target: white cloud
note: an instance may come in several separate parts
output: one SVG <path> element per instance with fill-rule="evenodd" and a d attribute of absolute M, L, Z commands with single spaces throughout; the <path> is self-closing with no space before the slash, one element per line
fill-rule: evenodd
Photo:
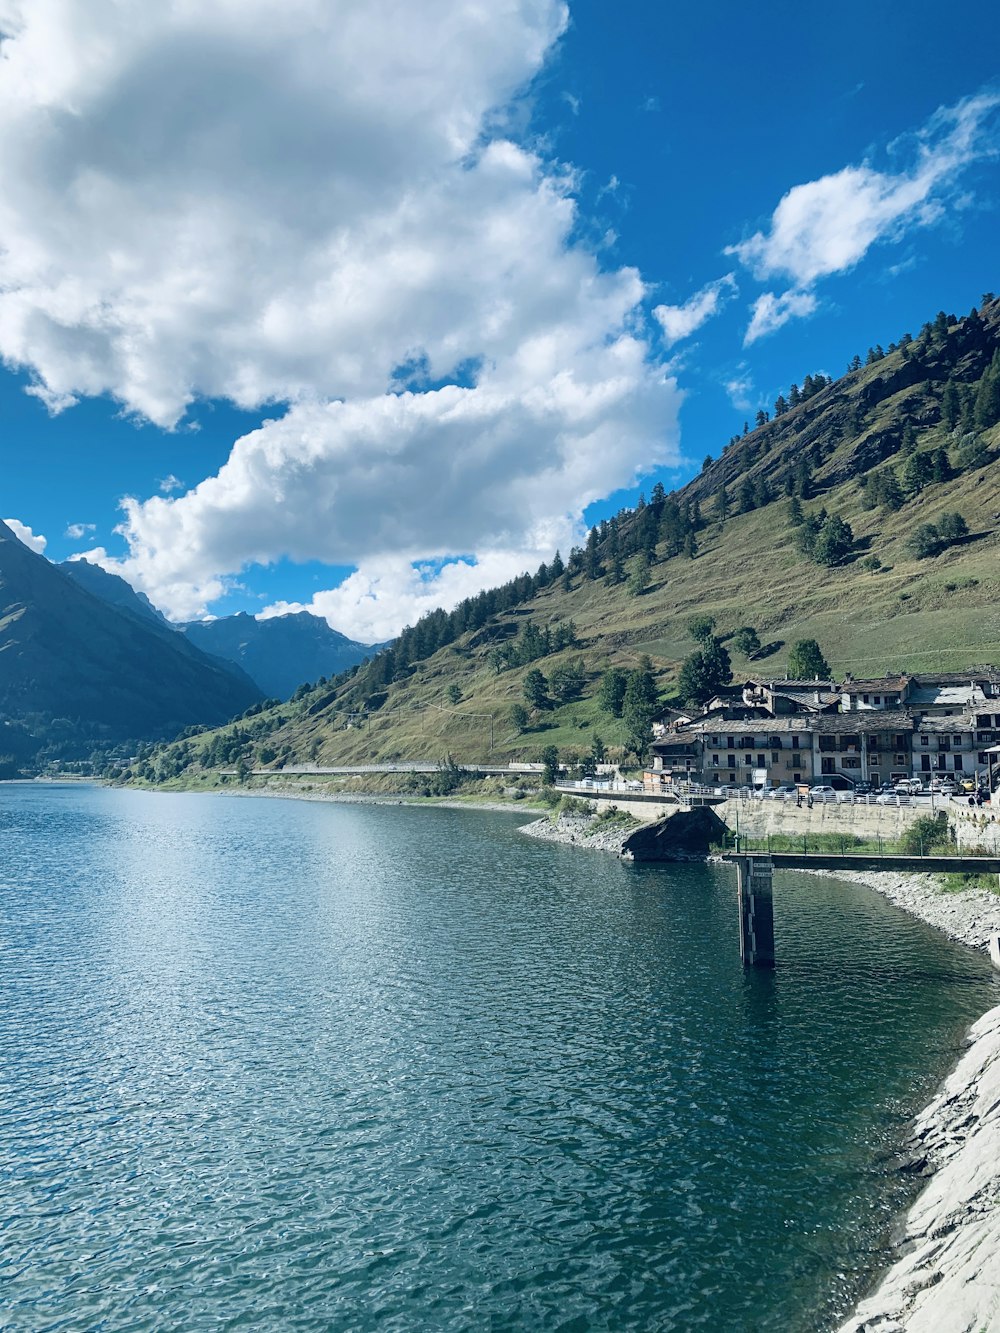
<path fill-rule="evenodd" d="M 734 407 L 742 411 L 749 411 L 752 405 L 751 396 L 754 388 L 752 375 L 746 365 L 741 365 L 731 377 L 724 382 L 725 389 Z"/>
<path fill-rule="evenodd" d="M 399 558 L 369 561 L 338 587 L 317 592 L 309 603 L 278 602 L 264 609 L 257 618 L 264 619 L 304 609 L 326 619 L 331 626 L 362 642 L 375 643 L 393 637 L 404 623 L 414 623 L 421 615 L 442 606 L 450 607 L 485 588 L 499 586 L 523 572 L 534 572 L 541 562 L 551 560 L 553 550 L 561 544 L 564 554 L 571 543 L 581 539 L 581 532 L 566 524 L 561 538 L 541 548 L 481 553 L 474 562 L 468 559 L 451 561 L 441 567 L 413 565 Z"/>
<path fill-rule="evenodd" d="M 93 523 L 84 523 L 78 522 L 69 524 L 65 530 L 64 536 L 75 540 L 79 539 L 96 530 L 96 525 Z"/>
<path fill-rule="evenodd" d="M 665 341 L 669 345 L 688 336 L 699 328 L 720 309 L 727 299 L 736 293 L 737 287 L 734 274 L 730 273 L 702 288 L 682 305 L 670 306 L 663 304 L 656 306 L 652 313 L 663 329 Z"/>
<path fill-rule="evenodd" d="M 910 150 L 911 166 L 899 172 L 882 172 L 863 162 L 790 189 L 776 207 L 767 229 L 728 249 L 762 282 L 785 275 L 793 280 L 793 288 L 780 297 L 768 292 L 757 301 L 746 341 L 750 343 L 796 316 L 811 313 L 816 304 L 805 296 L 819 279 L 851 270 L 877 242 L 897 240 L 912 228 L 934 224 L 946 214 L 946 204 L 952 202 L 960 174 L 974 161 L 996 153 L 998 94 L 985 92 L 938 111 L 917 135 L 894 146 L 898 154 Z"/>
<path fill-rule="evenodd" d="M 764 293 L 756 299 L 752 308 L 752 317 L 744 338 L 745 345 L 750 345 L 758 339 L 775 331 L 794 318 L 805 317 L 814 312 L 818 304 L 817 298 L 811 292 L 791 290 L 780 295 L 770 292 Z"/>
<path fill-rule="evenodd" d="M 182 480 L 172 473 L 159 481 L 159 490 L 161 494 L 168 495 L 184 489 L 184 484 Z"/>
<path fill-rule="evenodd" d="M 38 554 L 43 554 L 47 544 L 47 540 L 45 536 L 35 534 L 30 527 L 15 518 L 6 518 L 1 521 L 12 531 L 19 541 Z"/>
<path fill-rule="evenodd" d="M 942 216 L 942 195 L 953 186 L 959 173 L 974 160 L 994 151 L 996 132 L 994 112 L 1000 104 L 1000 95 L 990 93 L 965 99 L 954 107 L 939 110 L 917 137 L 916 162 L 910 170 L 896 174 L 880 172 L 867 165 L 852 166 L 790 190 L 781 200 L 772 217 L 769 230 L 727 249 L 763 280 L 786 273 L 801 287 L 854 266 L 877 240 L 895 238 L 911 226 L 928 224 Z"/>
<path fill-rule="evenodd" d="M 485 352 L 501 354 L 516 344 L 526 302 L 543 310 L 551 284 L 522 289 L 535 266 L 518 265 L 505 283 L 506 267 L 541 209 L 556 223 L 573 210 L 562 183 L 502 140 L 479 149 L 485 118 L 533 76 L 567 19 L 557 0 L 428 0 L 418 7 L 400 0 L 211 1 L 125 7 L 106 0 L 5 0 L 0 150 L 0 354 L 36 374 L 39 393 L 57 410 L 77 396 L 109 392 L 129 409 L 162 425 L 173 425 L 197 396 L 222 396 L 247 407 L 313 394 L 367 394 L 384 390 L 395 365 L 423 349 L 435 374 L 445 372 L 482 338 Z"/>
<path fill-rule="evenodd" d="M 652 361 L 641 331 L 642 281 L 631 268 L 603 272 L 594 251 L 581 242 L 572 174 L 494 132 L 510 102 L 535 74 L 568 18 L 558 0 L 426 0 L 324 0 L 208 0 L 122 9 L 108 0 L 6 0 L 5 77 L 0 86 L 0 169 L 0 354 L 35 373 L 38 393 L 56 409 L 80 395 L 110 393 L 130 411 L 170 427 L 199 396 L 223 396 L 248 409 L 287 403 L 288 410 L 238 441 L 221 470 L 180 495 L 167 477 L 160 496 L 125 502 L 125 560 L 92 551 L 174 616 L 197 616 L 249 562 L 319 559 L 360 566 L 350 595 L 367 604 L 363 581 L 375 577 L 401 623 L 427 592 L 412 583 L 411 564 L 476 553 L 475 565 L 448 565 L 432 582 L 441 598 L 482 585 L 578 522 L 584 505 L 675 457 L 677 387 Z M 478 366 L 471 387 L 395 394 L 398 366 L 417 363 L 438 383 L 464 364 Z"/>
<path fill-rule="evenodd" d="M 571 326 L 536 339 L 514 364 L 483 376 L 474 388 L 447 387 L 429 393 L 386 395 L 343 403 L 301 404 L 238 441 L 223 469 L 182 497 L 126 501 L 122 530 L 131 552 L 117 570 L 175 618 L 191 618 L 222 593 L 222 574 L 287 556 L 295 560 L 408 568 L 411 563 L 471 552 L 487 553 L 506 570 L 527 551 L 536 566 L 581 518 L 584 506 L 673 456 L 678 395 L 674 383 L 647 363 L 643 344 L 624 331 L 608 346 L 599 320 L 589 332 Z M 490 566 L 481 559 L 467 583 L 487 577 Z"/>

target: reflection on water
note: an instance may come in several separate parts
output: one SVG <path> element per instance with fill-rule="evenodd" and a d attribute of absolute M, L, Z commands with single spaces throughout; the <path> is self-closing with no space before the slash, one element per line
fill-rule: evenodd
<path fill-rule="evenodd" d="M 63 788 L 0 787 L 0 1050 L 0 1160 L 6 1204 L 0 1222 L 6 1324 L 21 1329 L 679 1329 L 818 1329 L 830 1321 L 878 1259 L 885 1226 L 909 1186 L 881 1173 L 883 1155 L 954 1058 L 963 1030 L 995 997 L 988 967 L 862 889 L 791 873 L 776 881 L 777 971 L 744 975 L 739 960 L 734 886 L 725 868 L 637 866 L 519 837 L 516 818 L 469 813 Z"/>

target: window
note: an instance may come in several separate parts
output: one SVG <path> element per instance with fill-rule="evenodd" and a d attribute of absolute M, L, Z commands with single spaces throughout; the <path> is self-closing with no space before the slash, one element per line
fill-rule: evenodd
<path fill-rule="evenodd" d="M 860 757 L 857 757 L 848 755 L 844 757 L 842 764 L 845 769 L 859 769 L 861 765 Z"/>
<path fill-rule="evenodd" d="M 823 775 L 832 775 L 835 771 L 834 759 L 823 758 L 821 762 L 821 771 Z"/>
<path fill-rule="evenodd" d="M 931 768 L 931 758 L 929 754 L 925 754 L 921 756 L 921 770 L 924 772 L 929 772 Z"/>
<path fill-rule="evenodd" d="M 797 784 L 802 781 L 802 777 L 800 772 L 793 772 L 793 782 Z"/>
<path fill-rule="evenodd" d="M 747 753 L 744 758 L 744 762 L 745 766 L 752 767 L 754 766 L 754 757 L 752 753 Z"/>
<path fill-rule="evenodd" d="M 879 705 L 881 704 L 881 696 L 876 695 L 873 700 L 874 704 Z"/>
<path fill-rule="evenodd" d="M 866 705 L 867 704 L 871 701 L 868 694 L 864 694 L 863 697 L 863 701 Z"/>
<path fill-rule="evenodd" d="M 800 748 L 800 737 L 795 734 L 792 738 L 792 748 L 796 750 Z"/>
<path fill-rule="evenodd" d="M 963 756 L 960 754 L 954 754 L 954 771 L 959 772 L 963 771 Z"/>
<path fill-rule="evenodd" d="M 719 758 L 717 754 L 713 754 L 711 757 L 711 763 L 713 767 L 718 767 L 719 762 Z"/>
<path fill-rule="evenodd" d="M 821 736 L 819 742 L 819 747 L 821 751 L 833 751 L 836 747 L 836 738 L 833 736 Z"/>
<path fill-rule="evenodd" d="M 730 769 L 734 768 L 736 764 L 736 757 L 734 753 L 730 753 L 727 757 L 728 765 Z"/>
<path fill-rule="evenodd" d="M 767 763 L 767 758 L 765 753 L 757 753 L 757 768 L 765 768 Z"/>
<path fill-rule="evenodd" d="M 780 752 L 776 751 L 771 751 L 771 763 L 775 765 L 779 763 L 780 759 Z"/>
<path fill-rule="evenodd" d="M 961 747 L 962 741 L 962 734 L 953 734 L 951 739 L 953 743 L 956 747 Z"/>
<path fill-rule="evenodd" d="M 908 745 L 908 736 L 898 734 L 894 736 L 894 746 L 897 751 L 906 749 Z"/>
<path fill-rule="evenodd" d="M 929 736 L 926 734 L 921 734 L 919 739 L 922 746 L 927 746 L 929 743 Z"/>
<path fill-rule="evenodd" d="M 949 736 L 943 734 L 938 737 L 938 749 L 942 751 L 949 751 L 951 742 Z"/>
<path fill-rule="evenodd" d="M 906 762 L 906 755 L 903 753 L 897 753 L 894 757 L 894 762 L 898 765 L 904 765 Z"/>
<path fill-rule="evenodd" d="M 897 696 L 886 696 L 885 702 L 888 707 L 893 707 L 899 704 L 899 700 Z"/>
<path fill-rule="evenodd" d="M 987 729 L 991 727 L 990 714 L 976 715 L 976 727 L 982 729 Z"/>
<path fill-rule="evenodd" d="M 977 757 L 978 765 L 986 765 L 988 761 L 986 752 L 980 752 Z"/>
<path fill-rule="evenodd" d="M 726 747 L 730 750 L 734 749 L 736 744 L 734 736 L 728 736 L 726 742 Z"/>

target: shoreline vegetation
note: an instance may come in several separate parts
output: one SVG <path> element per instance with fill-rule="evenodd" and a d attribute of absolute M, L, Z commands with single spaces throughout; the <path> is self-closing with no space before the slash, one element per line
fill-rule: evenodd
<path fill-rule="evenodd" d="M 965 1052 L 935 1098 L 916 1119 L 904 1142 L 900 1168 L 930 1179 L 907 1213 L 890 1245 L 890 1265 L 837 1333 L 921 1333 L 925 1330 L 1000 1330 L 1000 1272 L 995 1261 L 1000 1243 L 1000 1007 L 995 1005 L 970 1029 Z M 473 791 L 432 792 L 423 781 L 401 784 L 398 775 L 374 775 L 330 781 L 270 780 L 228 784 L 207 776 L 204 781 L 157 784 L 154 790 L 207 791 L 240 796 L 265 796 L 317 801 L 442 807 L 537 815 L 518 830 L 527 836 L 621 856 L 639 822 L 619 810 L 591 815 L 580 801 L 552 802 L 552 794 L 492 778 L 477 782 Z M 962 888 L 957 877 L 911 873 L 839 870 L 805 872 L 865 885 L 963 946 L 988 951 L 990 935 L 1000 931 L 1000 893 L 977 887 Z M 713 857 L 677 857 L 712 861 Z"/>

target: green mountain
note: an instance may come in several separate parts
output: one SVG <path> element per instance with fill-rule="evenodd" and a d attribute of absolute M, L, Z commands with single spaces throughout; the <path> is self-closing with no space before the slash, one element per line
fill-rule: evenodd
<path fill-rule="evenodd" d="M 587 754 L 596 733 L 609 746 L 627 743 L 631 725 L 619 693 L 609 712 L 607 678 L 612 667 L 635 673 L 648 655 L 651 670 L 643 688 L 682 702 L 681 667 L 697 648 L 688 625 L 705 614 L 736 678 L 783 675 L 793 643 L 815 638 L 836 675 L 958 669 L 970 663 L 1000 662 L 1000 466 L 1000 302 L 991 296 L 963 319 L 942 312 L 914 336 L 856 357 L 839 380 L 813 371 L 711 457 L 694 480 L 670 496 L 661 489 L 591 531 L 585 547 L 447 612 L 431 613 L 360 669 L 250 720 L 153 759 L 151 774 L 222 762 L 391 762 L 403 759 L 537 759 L 542 748 L 554 744 L 563 757 Z"/>
<path fill-rule="evenodd" d="M 305 611 L 259 620 L 244 612 L 210 621 L 189 622 L 179 626 L 189 640 L 204 651 L 234 663 L 243 669 L 268 697 L 286 700 L 301 684 L 338 674 L 374 655 L 380 646 L 361 644 L 330 628 L 325 620 Z"/>
<path fill-rule="evenodd" d="M 77 760 L 111 744 L 168 738 L 186 726 L 219 724 L 260 700 L 260 693 L 251 681 L 205 655 L 178 634 L 95 596 L 60 568 L 25 547 L 5 524 L 0 527 L 0 774 L 46 756 Z"/>

